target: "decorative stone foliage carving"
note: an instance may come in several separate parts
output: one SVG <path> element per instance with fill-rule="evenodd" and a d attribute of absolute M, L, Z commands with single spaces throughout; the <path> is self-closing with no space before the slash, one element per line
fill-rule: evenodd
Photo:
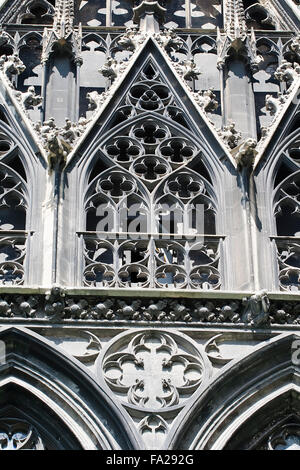
<path fill-rule="evenodd" d="M 16 95 L 19 100 L 24 108 L 25 108 L 25 110 L 31 109 L 36 106 L 38 106 L 42 103 L 43 99 L 41 96 L 36 94 L 34 86 L 30 86 L 27 91 L 22 93 L 20 92 L 16 92 Z"/>
<path fill-rule="evenodd" d="M 252 166 L 254 162 L 254 160 L 258 152 L 256 151 L 257 141 L 254 139 L 249 138 L 239 147 L 238 151 L 235 155 L 235 159 L 239 168 L 248 168 Z"/>
<path fill-rule="evenodd" d="M 53 286 L 53 287 L 49 293 L 45 295 L 45 311 L 47 315 L 52 316 L 57 316 L 62 315 L 66 305 L 65 300 L 65 293 L 64 289 L 59 286 Z"/>
<path fill-rule="evenodd" d="M 122 338 L 122 342 L 113 342 L 112 346 L 107 349 L 103 357 L 98 361 L 98 373 L 103 376 L 108 386 L 115 392 L 130 406 L 154 410 L 183 404 L 187 396 L 191 395 L 210 375 L 209 364 L 195 348 L 184 339 L 174 334 L 155 330 L 138 333 L 131 333 Z"/>
<path fill-rule="evenodd" d="M 111 80 L 113 80 L 117 78 L 119 73 L 123 71 L 126 67 L 127 64 L 123 62 L 123 63 L 118 62 L 117 60 L 109 56 L 106 60 L 105 64 L 99 69 L 99 73 L 100 73 L 105 77 Z"/>
<path fill-rule="evenodd" d="M 298 34 L 297 36 L 293 38 L 289 46 L 290 50 L 296 55 L 296 58 L 300 59 L 300 35 Z"/>
<path fill-rule="evenodd" d="M 182 77 L 186 80 L 188 80 L 197 79 L 198 77 L 201 73 L 200 69 L 198 68 L 194 60 L 195 59 L 188 59 L 181 61 L 178 63 L 174 62 L 174 66 L 175 68 Z"/>
<path fill-rule="evenodd" d="M 218 108 L 219 104 L 217 100 L 216 101 L 216 96 L 212 89 L 208 89 L 210 90 L 204 90 L 194 94 L 195 99 L 204 110 L 204 111 L 208 112 L 212 112 L 216 110 Z"/>
<path fill-rule="evenodd" d="M 164 31 L 156 35 L 155 34 L 155 38 L 159 44 L 163 46 L 168 52 L 171 51 L 175 50 L 176 51 L 180 50 L 183 46 L 183 40 L 175 33 L 174 29 L 170 28 L 165 28 Z"/>
<path fill-rule="evenodd" d="M 229 125 L 225 126 L 221 129 L 218 131 L 220 136 L 221 136 L 227 145 L 232 149 L 234 149 L 238 144 L 241 138 L 241 133 L 235 129 L 235 123 L 230 123 Z"/>
<path fill-rule="evenodd" d="M 84 132 L 88 124 L 89 120 L 83 117 L 79 119 L 78 123 L 71 122 L 69 118 L 65 119 L 66 124 L 62 127 L 56 127 L 54 118 L 50 117 L 47 121 L 36 123 L 34 127 L 39 136 L 40 140 L 48 155 L 49 170 L 59 167 L 64 167 L 66 163 L 68 155 L 72 150 L 75 144 Z"/>
<path fill-rule="evenodd" d="M 268 94 L 266 95 L 265 104 L 266 110 L 270 112 L 271 115 L 276 115 L 281 110 L 282 106 L 286 101 L 286 97 L 282 93 L 278 93 L 278 97 L 276 98 L 273 96 Z"/>
<path fill-rule="evenodd" d="M 38 320 L 47 319 L 59 322 L 91 322 L 95 323 L 120 322 L 131 324 L 135 322 L 149 322 L 165 324 L 213 324 L 217 325 L 228 324 L 242 324 L 248 327 L 255 327 L 268 328 L 270 324 L 278 325 L 285 324 L 300 324 L 300 308 L 298 302 L 285 300 L 278 301 L 270 300 L 264 292 L 257 293 L 242 300 L 233 299 L 223 300 L 218 299 L 204 300 L 197 299 L 147 298 L 119 299 L 103 298 L 87 295 L 69 295 L 57 285 L 49 293 L 44 295 L 22 294 L 15 296 L 8 294 L 0 296 L 0 317 L 9 321 L 34 318 Z"/>
<path fill-rule="evenodd" d="M 8 56 L 4 55 L 3 54 L 0 58 L 0 70 L 4 73 L 10 83 L 14 75 L 19 75 L 24 71 L 26 67 L 20 59 L 17 54 L 13 54 Z"/>
<path fill-rule="evenodd" d="M 291 85 L 293 81 L 298 79 L 300 76 L 300 65 L 296 63 L 293 64 L 285 60 L 283 60 L 281 64 L 277 69 L 274 75 L 277 80 L 281 81 L 286 82 L 290 85 Z"/>
<path fill-rule="evenodd" d="M 121 49 L 132 51 L 136 50 L 144 41 L 146 37 L 146 35 L 139 31 L 138 27 L 135 24 L 134 26 L 126 28 L 126 31 L 118 41 L 118 44 Z"/>

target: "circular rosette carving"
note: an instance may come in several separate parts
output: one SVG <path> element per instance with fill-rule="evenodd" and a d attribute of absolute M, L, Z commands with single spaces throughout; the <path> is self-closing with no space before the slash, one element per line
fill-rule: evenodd
<path fill-rule="evenodd" d="M 137 191 L 136 184 L 135 180 L 129 174 L 121 173 L 117 170 L 113 170 L 103 174 L 97 181 L 95 187 L 94 192 L 96 193 L 105 194 L 111 198 L 115 201 L 118 201 L 122 198 L 128 196 L 133 193 Z"/>
<path fill-rule="evenodd" d="M 155 83 L 151 85 L 141 82 L 134 85 L 131 89 L 129 93 L 129 99 L 131 103 L 138 109 L 145 111 L 158 111 L 164 109 L 169 103 L 172 99 L 172 95 L 169 89 L 166 85 L 159 83 Z"/>
<path fill-rule="evenodd" d="M 147 185 L 153 187 L 156 181 L 160 180 L 162 178 L 172 171 L 171 166 L 162 158 L 157 156 L 151 155 L 147 155 L 137 159 L 132 165 L 130 169 L 134 172 L 134 174 L 146 182 Z"/>
<path fill-rule="evenodd" d="M 220 288 L 221 282 L 220 275 L 219 271 L 215 268 L 211 266 L 201 266 L 191 270 L 190 274 L 190 278 L 191 286 L 198 289 L 209 290 L 215 290 Z"/>
<path fill-rule="evenodd" d="M 173 138 L 168 139 L 161 143 L 157 150 L 157 154 L 169 161 L 173 169 L 175 169 L 190 160 L 196 155 L 198 151 L 196 146 L 191 143 L 188 139 L 182 138 Z"/>
<path fill-rule="evenodd" d="M 98 375 L 105 380 L 107 386 L 119 396 L 129 407 L 153 410 L 168 411 L 172 407 L 180 408 L 200 386 L 209 379 L 211 372 L 211 364 L 199 348 L 183 335 L 160 331 L 148 331 L 140 333 L 134 332 L 122 334 L 104 351 L 98 359 L 97 366 Z"/>
<path fill-rule="evenodd" d="M 159 123 L 153 120 L 149 119 L 136 125 L 132 128 L 130 132 L 130 136 L 135 138 L 139 140 L 142 144 L 147 151 L 145 152 L 154 153 L 156 148 L 162 141 L 171 136 L 170 132 L 168 127 L 159 122 Z"/>
<path fill-rule="evenodd" d="M 205 194 L 206 190 L 204 181 L 193 174 L 188 172 L 181 172 L 183 173 L 178 173 L 166 181 L 164 191 L 166 193 L 170 193 L 178 198 L 183 200 L 187 200 L 192 198 L 200 194 Z"/>
<path fill-rule="evenodd" d="M 143 155 L 144 151 L 143 146 L 135 139 L 126 136 L 122 136 L 113 139 L 108 142 L 105 146 L 104 150 L 107 155 L 113 160 L 118 163 L 126 167 L 128 167 L 134 159 Z"/>

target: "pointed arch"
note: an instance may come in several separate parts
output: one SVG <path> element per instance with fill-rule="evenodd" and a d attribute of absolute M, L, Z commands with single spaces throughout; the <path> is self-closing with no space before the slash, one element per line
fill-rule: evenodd
<path fill-rule="evenodd" d="M 270 404 L 274 404 L 271 410 L 276 411 L 277 398 L 295 391 L 299 397 L 300 389 L 300 379 L 298 357 L 299 336 L 295 334 L 289 334 L 283 333 L 272 338 L 255 347 L 251 353 L 244 357 L 230 362 L 220 372 L 193 401 L 190 406 L 180 413 L 173 424 L 173 428 L 166 442 L 166 448 L 173 449 L 189 449 L 193 450 L 226 449 L 233 437 L 237 435 L 242 427 L 250 442 L 251 439 L 251 427 L 247 435 L 247 423 L 261 410 L 260 422 L 262 427 L 256 431 L 264 430 L 265 423 L 262 417 Z M 268 416 L 269 422 L 272 416 Z"/>
<path fill-rule="evenodd" d="M 192 183 L 202 177 L 208 182 L 204 184 L 210 194 L 191 194 L 189 209 L 184 210 L 185 227 L 189 216 L 193 221 L 192 233 L 202 237 L 206 227 L 196 227 L 195 207 L 200 204 L 205 206 L 204 211 L 218 217 L 217 230 L 223 231 L 223 218 L 218 191 L 221 187 L 225 169 L 221 159 L 225 157 L 220 139 L 215 137 L 201 113 L 172 69 L 155 41 L 149 37 L 139 52 L 132 67 L 119 83 L 110 102 L 113 106 L 104 106 L 91 127 L 90 142 L 83 141 L 77 153 L 69 160 L 66 170 L 66 187 L 75 184 L 78 190 L 73 200 L 75 219 L 73 234 L 77 233 L 78 238 L 75 258 L 83 252 L 76 276 L 76 285 L 83 283 L 82 273 L 88 273 L 88 285 L 103 286 L 108 282 L 111 287 L 144 286 L 147 277 L 147 287 L 161 287 L 161 281 L 157 281 L 155 276 L 176 279 L 176 266 L 179 266 L 180 278 L 185 277 L 184 287 L 193 288 L 219 288 L 220 275 L 218 271 L 218 264 L 220 259 L 221 239 L 209 239 L 202 250 L 209 249 L 213 256 L 209 260 L 204 255 L 194 256 L 190 263 L 197 268 L 193 271 L 187 261 L 185 267 L 180 266 L 183 250 L 187 259 L 196 241 L 189 243 L 187 239 L 191 232 L 181 233 L 185 238 L 173 249 L 171 241 L 168 246 L 154 240 L 153 236 L 157 234 L 156 214 L 155 209 L 157 188 L 166 184 L 167 178 L 179 172 L 188 173 Z M 105 243 L 101 241 L 94 231 L 86 231 L 86 202 L 99 201 L 100 193 L 107 197 L 107 202 L 113 210 L 114 218 L 118 219 L 122 210 L 127 210 L 128 222 L 135 224 L 136 231 L 148 234 L 143 242 L 136 240 L 129 243 L 131 235 L 126 229 L 119 230 L 122 234 L 121 239 L 128 238 L 127 250 L 120 250 L 120 240 L 108 240 L 105 235 Z M 125 179 L 132 189 L 123 187 L 125 194 L 107 194 L 112 183 L 112 178 L 124 186 Z M 136 223 L 129 214 L 131 207 L 135 207 L 134 192 L 140 202 Z M 207 237 L 215 237 L 215 224 L 211 222 Z M 130 263 L 136 264 L 136 271 L 132 278 L 127 268 Z M 95 226 L 95 208 L 90 205 L 88 209 Z M 170 277 L 168 264 L 174 264 L 174 273 Z M 104 260 L 115 259 L 110 269 Z M 122 205 L 125 195 L 129 206 L 125 209 Z M 200 259 L 205 260 L 205 266 L 199 268 Z M 146 222 L 150 224 L 146 230 L 140 229 Z M 106 209 L 102 215 L 104 221 L 107 215 Z M 182 277 L 182 268 L 187 272 Z M 83 210 L 74 209 L 79 205 Z M 107 174 L 107 182 L 102 181 Z M 208 277 L 212 282 L 205 282 Z M 165 288 L 169 283 L 163 282 Z M 120 276 L 126 279 L 125 284 Z"/>
<path fill-rule="evenodd" d="M 0 330 L 0 338 L 6 348 L 5 363 L 0 366 L 0 389 L 7 390 L 25 389 L 32 398 L 33 413 L 26 406 L 26 402 L 23 410 L 21 400 L 19 404 L 10 403 L 10 394 L 2 394 L 2 405 L 16 408 L 30 420 L 34 420 L 35 426 L 47 431 L 47 416 L 51 418 L 49 425 L 49 435 L 53 434 L 53 426 L 56 421 L 58 428 L 67 430 L 68 439 L 63 439 L 64 443 L 83 449 L 132 449 L 140 447 L 135 433 L 131 428 L 125 414 L 108 394 L 102 390 L 95 380 L 82 366 L 78 361 L 37 334 L 30 331 L 25 328 L 5 327 Z M 37 402 L 40 411 L 45 411 L 46 415 L 38 416 L 35 406 Z"/>

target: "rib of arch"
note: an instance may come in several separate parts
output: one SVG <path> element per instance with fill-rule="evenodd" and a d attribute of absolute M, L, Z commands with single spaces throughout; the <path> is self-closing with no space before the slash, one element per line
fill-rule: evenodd
<path fill-rule="evenodd" d="M 25 419 L 36 428 L 51 449 L 117 450 L 122 449 L 136 449 L 140 448 L 133 424 L 130 424 L 128 416 L 114 400 L 97 384 L 95 380 L 83 367 L 78 361 L 39 335 L 25 328 L 5 327 L 0 329 L 0 340 L 4 342 L 6 351 L 5 360 L 0 366 L 0 417 L 9 416 L 15 418 Z"/>
<path fill-rule="evenodd" d="M 167 449 L 213 450 L 234 449 L 248 449 L 257 435 L 268 437 L 267 430 L 271 420 L 284 413 L 288 416 L 294 413 L 299 419 L 300 411 L 300 367 L 296 363 L 293 353 L 294 341 L 299 340 L 300 335 L 284 333 L 264 342 L 258 346 L 248 355 L 241 359 L 230 362 L 195 398 L 187 410 L 186 408 L 179 414 L 173 425 L 173 430 L 168 437 L 166 444 Z"/>

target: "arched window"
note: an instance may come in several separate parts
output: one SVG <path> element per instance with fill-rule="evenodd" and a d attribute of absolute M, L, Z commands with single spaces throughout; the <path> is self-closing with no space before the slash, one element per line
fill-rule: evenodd
<path fill-rule="evenodd" d="M 88 286 L 136 287 L 202 289 L 216 289 L 220 287 L 219 257 L 220 239 L 216 235 L 216 197 L 206 165 L 202 144 L 196 140 L 191 131 L 188 119 L 175 97 L 150 60 L 144 67 L 136 82 L 132 85 L 104 135 L 100 139 L 95 152 L 94 161 L 85 198 L 86 223 L 84 232 L 81 236 L 84 254 L 83 283 Z"/>
<path fill-rule="evenodd" d="M 24 167 L 19 156 L 19 150 L 13 139 L 3 130 L 4 124 L 0 129 L 0 285 L 16 285 L 23 284 L 25 279 L 25 258 L 28 247 L 30 234 L 27 230 L 26 212 L 27 212 L 29 198 L 25 172 Z"/>
<path fill-rule="evenodd" d="M 274 212 L 276 220 L 277 237 L 273 238 L 276 246 L 279 271 L 279 285 L 282 290 L 300 290 L 300 151 L 299 116 L 294 121 L 291 127 L 291 132 L 287 139 L 283 149 L 275 182 Z"/>

